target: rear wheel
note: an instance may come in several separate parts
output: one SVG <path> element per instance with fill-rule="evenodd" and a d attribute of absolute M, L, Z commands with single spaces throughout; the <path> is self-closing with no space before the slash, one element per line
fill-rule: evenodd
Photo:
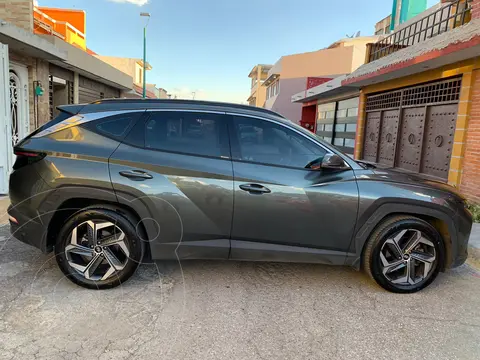
<path fill-rule="evenodd" d="M 444 260 L 444 249 L 440 235 L 435 228 L 428 223 L 415 217 L 405 216 L 398 216 L 385 220 L 372 234 L 365 248 L 363 261 L 366 272 L 383 288 L 390 291 L 400 293 L 410 293 L 418 291 L 432 283 L 439 273 L 440 267 Z"/>
<path fill-rule="evenodd" d="M 126 218 L 113 210 L 89 208 L 74 214 L 63 226 L 58 236 L 55 248 L 57 262 L 61 270 L 70 280 L 79 285 L 87 288 L 98 289 L 111 288 L 119 285 L 132 276 L 142 259 L 143 253 L 143 244 L 136 234 L 134 225 Z"/>

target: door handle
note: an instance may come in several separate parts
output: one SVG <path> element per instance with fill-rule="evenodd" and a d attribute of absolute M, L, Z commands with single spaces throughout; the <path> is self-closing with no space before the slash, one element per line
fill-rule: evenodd
<path fill-rule="evenodd" d="M 260 194 L 271 193 L 271 190 L 264 186 L 259 184 L 243 184 L 239 186 L 240 188 L 241 189 L 250 193 L 255 193 Z"/>
<path fill-rule="evenodd" d="M 123 171 L 119 172 L 120 175 L 129 179 L 138 181 L 142 180 L 151 179 L 154 177 L 146 172 L 139 170 L 130 170 L 128 171 Z"/>

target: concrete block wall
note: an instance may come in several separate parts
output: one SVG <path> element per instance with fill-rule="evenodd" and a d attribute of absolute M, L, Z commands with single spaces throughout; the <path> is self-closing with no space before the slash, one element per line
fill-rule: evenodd
<path fill-rule="evenodd" d="M 0 19 L 1 19 L 29 31 L 33 31 L 33 0 L 0 0 Z"/>
<path fill-rule="evenodd" d="M 50 120 L 49 97 L 48 91 L 49 85 L 49 63 L 44 60 L 37 59 L 36 64 L 36 75 L 33 80 L 37 80 L 41 82 L 43 86 L 44 90 L 44 95 L 38 98 L 38 126 L 42 125 Z M 34 94 L 34 88 L 32 92 Z"/>

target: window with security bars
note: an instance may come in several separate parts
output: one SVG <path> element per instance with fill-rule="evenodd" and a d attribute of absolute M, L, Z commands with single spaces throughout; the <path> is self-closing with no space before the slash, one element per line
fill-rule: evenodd
<path fill-rule="evenodd" d="M 447 103 L 458 101 L 460 97 L 461 83 L 461 78 L 455 78 L 403 89 L 380 94 L 372 95 L 367 97 L 366 107 L 366 111 L 373 111 L 389 109 L 410 106 Z"/>
<path fill-rule="evenodd" d="M 438 103 L 458 101 L 459 100 L 461 85 L 461 79 L 456 79 L 452 80 L 444 81 L 428 85 L 420 86 L 403 90 L 402 106 L 420 105 Z"/>
<path fill-rule="evenodd" d="M 369 96 L 367 99 L 366 108 L 367 111 L 383 109 L 395 108 L 400 106 L 402 91 L 391 91 L 393 92 L 384 93 L 376 95 Z"/>
<path fill-rule="evenodd" d="M 49 77 L 49 115 L 50 119 L 48 120 L 52 120 L 54 117 L 54 108 L 53 89 L 53 77 L 51 74 Z"/>
<path fill-rule="evenodd" d="M 68 104 L 74 104 L 74 85 L 73 81 L 67 81 L 68 99 Z"/>

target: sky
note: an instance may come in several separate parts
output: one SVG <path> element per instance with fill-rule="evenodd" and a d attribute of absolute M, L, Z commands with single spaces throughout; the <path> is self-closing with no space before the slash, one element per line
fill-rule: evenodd
<path fill-rule="evenodd" d="M 193 0 L 38 0 L 40 6 L 81 9 L 87 12 L 87 47 L 102 55 L 138 58 L 143 58 L 143 28 L 147 19 L 140 17 L 140 12 L 151 13 L 147 36 L 147 60 L 154 68 L 147 73 L 147 82 L 155 84 L 180 97 L 191 97 L 191 93 L 195 92 L 196 99 L 204 99 L 245 103 L 250 93 L 249 71 L 258 63 L 273 64 L 283 55 L 312 51 L 325 48 L 337 40 L 360 31 L 363 36 L 373 35 L 375 23 L 391 13 L 392 0 Z M 429 7 L 439 0 L 428 0 Z"/>

